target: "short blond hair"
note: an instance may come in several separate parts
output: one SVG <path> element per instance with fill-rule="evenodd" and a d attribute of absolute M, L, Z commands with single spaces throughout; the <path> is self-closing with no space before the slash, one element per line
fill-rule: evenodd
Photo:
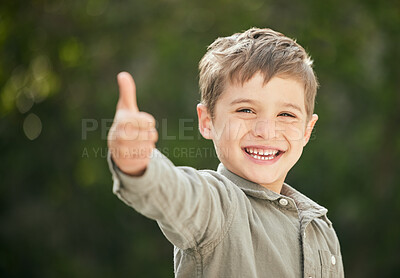
<path fill-rule="evenodd" d="M 199 64 L 199 84 L 201 96 L 201 101 L 207 108 L 213 120 L 216 102 L 224 90 L 225 84 L 229 82 L 236 84 L 242 84 L 249 80 L 259 71 L 263 76 L 265 85 L 272 77 L 277 76 L 288 78 L 293 78 L 304 84 L 305 94 L 305 105 L 307 116 L 307 120 L 309 120 L 314 110 L 314 105 L 316 93 L 318 86 L 317 79 L 312 67 L 313 62 L 310 57 L 302 47 L 294 40 L 287 37 L 280 33 L 270 29 L 252 28 L 242 33 L 237 33 L 227 37 L 218 38 L 208 47 L 207 52 L 203 57 Z"/>

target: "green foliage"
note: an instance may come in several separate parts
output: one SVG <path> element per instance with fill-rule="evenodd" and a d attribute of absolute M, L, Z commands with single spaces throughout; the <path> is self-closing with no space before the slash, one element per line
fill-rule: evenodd
<path fill-rule="evenodd" d="M 195 108 L 199 99 L 197 83 L 197 65 L 207 46 L 216 38 L 253 27 L 270 27 L 298 40 L 312 55 L 321 86 L 317 98 L 316 111 L 320 117 L 315 132 L 300 161 L 288 176 L 288 182 L 330 210 L 329 216 L 334 224 L 341 242 L 347 277 L 399 277 L 400 217 L 400 173 L 398 169 L 400 153 L 400 119 L 399 54 L 400 4 L 395 1 L 308 1 L 160 0 L 79 1 L 15 0 L 0 3 L 0 209 L 1 220 L 0 239 L 0 277 L 172 277 L 172 247 L 159 230 L 156 223 L 143 217 L 125 205 L 112 194 L 112 183 L 106 160 L 106 134 L 114 114 L 117 95 L 116 74 L 123 69 L 131 72 L 137 81 L 139 108 L 155 115 L 162 133 L 158 146 L 175 164 L 204 168 L 216 168 L 218 163 L 211 143 L 201 139 L 197 131 Z M 203 148 L 200 154 L 189 153 L 190 148 Z M 182 124 L 189 129 L 182 134 Z"/>

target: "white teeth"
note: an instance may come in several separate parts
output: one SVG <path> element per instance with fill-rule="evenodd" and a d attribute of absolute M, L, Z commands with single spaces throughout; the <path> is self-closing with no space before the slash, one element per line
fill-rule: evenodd
<path fill-rule="evenodd" d="M 275 155 L 279 152 L 276 150 L 271 150 L 264 152 L 264 155 Z"/>
<path fill-rule="evenodd" d="M 269 150 L 259 149 L 249 148 L 245 148 L 246 152 L 250 154 L 253 158 L 261 160 L 270 160 L 274 159 L 278 152 L 278 150 Z"/>

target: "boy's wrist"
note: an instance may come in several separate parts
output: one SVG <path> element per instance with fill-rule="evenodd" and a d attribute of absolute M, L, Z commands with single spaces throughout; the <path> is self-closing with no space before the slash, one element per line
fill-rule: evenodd
<path fill-rule="evenodd" d="M 136 171 L 130 171 L 128 172 L 123 170 L 119 167 L 111 155 L 111 160 L 113 167 L 117 173 L 122 173 L 124 175 L 132 177 L 138 177 L 143 176 L 146 171 L 147 167 L 147 165 L 144 169 L 140 169 Z"/>

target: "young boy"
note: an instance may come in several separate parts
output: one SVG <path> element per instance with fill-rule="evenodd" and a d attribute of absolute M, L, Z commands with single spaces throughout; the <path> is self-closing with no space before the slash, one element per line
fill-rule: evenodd
<path fill-rule="evenodd" d="M 154 147 L 157 137 L 154 117 L 137 109 L 134 81 L 128 73 L 119 73 L 118 78 L 120 96 L 113 125 L 109 134 L 108 143 L 110 152 L 109 162 L 114 181 L 113 191 L 119 198 L 142 214 L 157 221 L 164 234 L 174 246 L 174 270 L 177 277 L 344 277 L 339 243 L 326 209 L 284 183 L 286 175 L 298 160 L 318 118 L 313 112 L 317 83 L 312 67 L 312 62 L 303 48 L 294 41 L 273 30 L 253 28 L 245 32 L 218 39 L 211 45 L 200 63 L 200 80 L 201 102 L 197 107 L 199 129 L 204 138 L 213 140 L 220 163 L 217 170 L 198 170 L 188 167 L 177 167 Z"/>

